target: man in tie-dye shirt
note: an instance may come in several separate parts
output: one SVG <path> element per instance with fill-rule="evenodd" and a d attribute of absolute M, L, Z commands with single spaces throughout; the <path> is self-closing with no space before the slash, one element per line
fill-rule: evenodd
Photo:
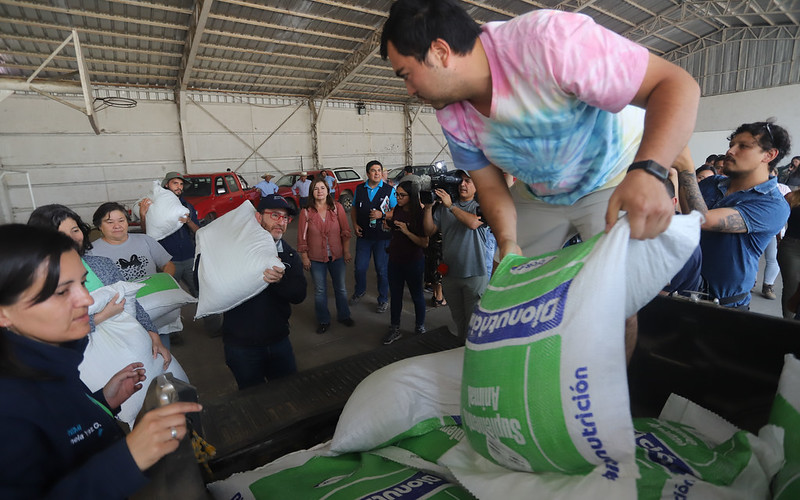
<path fill-rule="evenodd" d="M 501 257 L 508 253 L 533 255 L 557 249 L 577 231 L 586 238 L 612 226 L 621 210 L 628 211 L 632 238 L 653 238 L 667 227 L 674 208 L 659 176 L 669 171 L 660 165 L 669 166 L 687 142 L 694 127 L 700 90 L 690 75 L 678 67 L 648 53 L 646 49 L 598 25 L 586 15 L 546 10 L 534 11 L 505 22 L 493 22 L 480 26 L 453 0 L 398 0 L 392 7 L 382 35 L 381 56 L 390 61 L 397 75 L 405 80 L 408 92 L 435 107 L 456 168 L 469 170 L 477 188 L 483 212 L 497 239 Z M 503 171 L 518 178 L 510 193 L 503 176 Z M 517 216 L 523 234 L 517 235 Z"/>

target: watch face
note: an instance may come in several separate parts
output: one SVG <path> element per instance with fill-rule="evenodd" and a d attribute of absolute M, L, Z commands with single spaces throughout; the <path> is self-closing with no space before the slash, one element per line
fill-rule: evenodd
<path fill-rule="evenodd" d="M 652 175 L 662 180 L 668 179 L 669 173 L 668 169 L 667 169 L 656 162 L 652 160 L 648 160 L 632 163 L 628 170 L 629 171 L 639 169 L 643 169 Z"/>

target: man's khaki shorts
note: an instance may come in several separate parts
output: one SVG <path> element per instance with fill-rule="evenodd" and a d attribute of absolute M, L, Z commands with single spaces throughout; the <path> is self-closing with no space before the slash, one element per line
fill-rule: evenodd
<path fill-rule="evenodd" d="M 511 189 L 512 196 L 517 212 L 517 241 L 522 250 L 524 256 L 531 257 L 560 249 L 569 239 L 578 234 L 585 240 L 605 230 L 605 217 L 609 199 L 614 190 L 613 187 L 600 190 L 585 196 L 570 206 L 548 204 L 534 198 L 523 183 L 517 181 Z"/>

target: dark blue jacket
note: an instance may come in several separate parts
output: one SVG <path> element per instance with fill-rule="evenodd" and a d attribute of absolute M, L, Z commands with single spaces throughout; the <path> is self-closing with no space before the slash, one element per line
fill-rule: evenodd
<path fill-rule="evenodd" d="M 283 252 L 279 252 L 278 256 L 286 267 L 285 274 L 281 281 L 271 284 L 262 292 L 223 314 L 223 343 L 241 346 L 261 346 L 273 344 L 289 336 L 289 319 L 291 315 L 291 304 L 299 304 L 306 298 L 307 283 L 299 254 L 282 239 Z"/>
<path fill-rule="evenodd" d="M 195 258 L 195 239 L 194 234 L 188 226 L 184 223 L 179 230 L 158 241 L 172 257 L 172 260 L 177 262 Z M 189 210 L 189 217 L 195 224 L 200 225 L 195 208 L 181 196 L 178 198 L 181 204 Z"/>
<path fill-rule="evenodd" d="M 103 408 L 102 390 L 93 395 L 79 378 L 78 366 L 82 359 L 87 339 L 57 346 L 40 342 L 3 330 L 2 334 L 12 356 L 20 363 L 46 375 L 45 381 L 0 375 L 0 427 L 4 435 L 0 452 L 0 499 L 122 499 L 134 493 L 148 481 L 131 457 L 122 431 L 107 409 Z"/>

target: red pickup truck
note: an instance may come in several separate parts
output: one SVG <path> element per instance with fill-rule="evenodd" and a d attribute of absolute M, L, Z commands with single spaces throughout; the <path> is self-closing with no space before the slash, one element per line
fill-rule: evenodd
<path fill-rule="evenodd" d="M 261 197 L 260 189 L 249 187 L 244 178 L 233 172 L 222 172 L 220 173 L 196 174 L 189 174 L 183 175 L 189 182 L 185 185 L 183 195 L 185 199 L 195 207 L 198 217 L 203 225 L 236 208 L 246 201 L 250 201 L 256 207 Z"/>
<path fill-rule="evenodd" d="M 333 168 L 335 169 L 314 170 L 306 171 L 309 179 L 313 179 L 322 172 L 334 178 L 332 193 L 334 199 L 342 204 L 344 209 L 349 212 L 352 206 L 355 191 L 357 186 L 365 181 L 355 169 L 347 167 Z M 301 172 L 293 172 L 281 176 L 276 182 L 278 189 L 278 194 L 284 197 L 296 211 L 299 206 L 299 197 L 292 192 L 291 188 L 300 177 Z"/>

